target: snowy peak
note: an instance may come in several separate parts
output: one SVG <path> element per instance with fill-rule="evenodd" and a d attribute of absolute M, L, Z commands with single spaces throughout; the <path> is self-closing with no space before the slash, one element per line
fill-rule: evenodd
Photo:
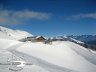
<path fill-rule="evenodd" d="M 78 36 L 76 36 L 72 35 L 68 37 L 71 37 L 80 41 L 83 41 L 84 42 L 96 40 L 96 35 L 76 35 Z"/>
<path fill-rule="evenodd" d="M 77 43 L 81 44 L 85 44 L 85 43 L 75 39 L 74 38 L 70 38 L 71 40 Z"/>
<path fill-rule="evenodd" d="M 14 30 L 4 27 L 0 26 L 0 38 L 11 39 L 20 40 L 18 39 L 24 38 L 29 36 L 33 36 L 33 35 L 25 31 L 18 30 Z"/>

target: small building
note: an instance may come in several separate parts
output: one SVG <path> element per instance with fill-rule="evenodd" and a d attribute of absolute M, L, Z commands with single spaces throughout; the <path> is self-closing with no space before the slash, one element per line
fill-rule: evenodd
<path fill-rule="evenodd" d="M 26 41 L 28 41 L 35 42 L 36 36 L 32 36 L 34 37 L 27 37 Z"/>
<path fill-rule="evenodd" d="M 43 43 L 48 44 L 52 44 L 52 42 L 51 38 L 50 38 L 46 39 L 47 40 Z"/>
<path fill-rule="evenodd" d="M 31 37 L 28 37 L 24 39 L 24 42 L 28 41 L 35 42 L 45 42 L 47 39 L 45 37 L 41 36 L 35 36 Z"/>
<path fill-rule="evenodd" d="M 35 40 L 37 42 L 45 42 L 46 40 L 47 39 L 42 36 L 37 36 Z"/>

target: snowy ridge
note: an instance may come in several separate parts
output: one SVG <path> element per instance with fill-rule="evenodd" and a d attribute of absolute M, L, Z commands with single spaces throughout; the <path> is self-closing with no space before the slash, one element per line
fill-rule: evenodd
<path fill-rule="evenodd" d="M 24 38 L 29 36 L 33 36 L 33 35 L 25 31 L 18 30 L 14 30 L 4 27 L 0 26 L 0 38 L 11 39 L 20 40 L 18 39 Z"/>
<path fill-rule="evenodd" d="M 85 44 L 85 43 L 80 41 L 73 38 L 69 38 L 72 40 L 76 42 L 77 43 L 81 44 Z"/>

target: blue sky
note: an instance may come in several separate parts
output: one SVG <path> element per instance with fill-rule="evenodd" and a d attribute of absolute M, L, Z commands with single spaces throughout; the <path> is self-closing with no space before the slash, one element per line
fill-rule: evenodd
<path fill-rule="evenodd" d="M 19 29 L 27 31 L 35 35 L 53 36 L 60 35 L 74 35 L 91 34 L 96 34 L 96 0 L 0 0 L 0 25 L 8 27 L 14 29 Z"/>

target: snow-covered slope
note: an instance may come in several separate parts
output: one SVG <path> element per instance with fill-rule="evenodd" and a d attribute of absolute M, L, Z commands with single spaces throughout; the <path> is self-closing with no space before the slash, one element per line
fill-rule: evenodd
<path fill-rule="evenodd" d="M 96 54 L 95 54 L 96 52 L 93 53 L 93 52 L 92 52 L 84 48 L 85 47 L 79 46 L 79 45 L 72 42 L 69 42 L 69 41 L 57 41 L 52 43 L 52 45 L 43 44 L 43 43 L 31 43 L 31 42 L 23 43 L 23 42 L 15 41 L 15 40 L 6 40 L 6 39 L 0 39 L 0 49 L 6 49 L 7 50 L 8 47 L 9 51 L 11 50 L 12 52 L 15 53 L 16 55 L 19 54 L 19 57 L 21 54 L 18 53 L 23 53 L 23 56 L 25 54 L 29 56 L 32 56 L 33 59 L 35 56 L 36 58 L 43 60 L 54 65 L 59 66 L 62 68 L 63 67 L 63 68 L 66 68 L 70 70 L 73 70 L 73 72 L 75 71 L 77 71 L 77 72 L 95 72 L 96 71 L 96 58 L 95 58 L 96 57 Z M 34 65 L 35 63 L 33 61 L 35 61 L 31 59 L 31 57 L 28 57 L 28 58 L 25 57 L 26 60 L 29 62 L 32 60 L 33 63 L 32 64 Z M 37 60 L 37 62 L 36 63 L 41 66 L 42 69 L 42 64 L 43 64 L 43 62 L 40 62 L 40 60 Z M 45 65 L 43 68 L 44 69 L 46 70 L 46 67 L 49 67 Z M 53 72 L 58 72 L 58 71 L 53 71 Z M 38 64 L 38 63 L 42 63 L 42 64 Z M 64 71 L 64 72 L 68 72 L 68 71 Z M 52 72 L 52 71 L 49 71 L 49 72 Z M 38 72 L 40 72 L 39 70 Z M 71 72 L 71 71 L 69 71 L 69 72 Z M 58 70 L 58 67 L 57 67 Z M 40 71 L 43 72 L 43 71 Z M 49 66 L 50 67 L 50 65 Z M 50 70 L 49 68 L 48 68 Z M 14 52 L 15 51 L 15 52 Z M 17 52 L 17 53 L 16 53 Z M 28 59 L 29 58 L 29 59 Z M 37 65 L 36 65 L 37 66 Z M 38 69 L 37 69 L 38 70 Z M 48 70 L 47 71 L 48 71 Z M 25 72 L 25 71 L 24 71 Z M 60 72 L 60 71 L 59 71 Z M 62 71 L 61 71 L 62 72 Z"/>
<path fill-rule="evenodd" d="M 27 43 L 22 46 L 20 46 L 17 50 L 17 51 L 25 53 L 29 55 L 31 55 L 35 57 L 39 58 L 51 63 L 59 66 L 68 68 L 76 71 L 83 72 L 95 72 L 96 70 L 96 65 L 90 61 L 86 59 L 88 59 L 91 58 L 87 56 L 92 53 L 90 53 L 90 52 L 81 46 L 80 46 L 77 44 L 67 41 L 62 42 L 58 41 L 60 42 L 56 41 L 58 42 L 54 42 L 53 45 L 47 45 L 40 43 Z M 94 60 L 95 58 L 96 61 L 96 59 L 96 58 L 93 57 L 95 56 L 96 56 L 96 55 L 92 55 L 91 54 L 92 58 L 90 59 Z M 83 56 L 84 55 L 85 55 L 85 57 Z M 76 52 L 80 52 L 78 53 Z M 80 53 L 81 53 L 80 55 L 79 53 Z M 95 60 L 95 64 L 96 62 Z M 83 54 L 82 56 L 82 54 L 83 53 Z"/>
<path fill-rule="evenodd" d="M 44 44 L 41 42 L 34 42 L 36 43 L 28 42 L 23 42 L 17 41 L 17 40 L 22 38 L 28 36 L 32 35 L 28 33 L 23 31 L 13 30 L 12 30 L 4 27 L 0 27 L 0 63 L 5 62 L 7 62 L 7 59 L 12 57 L 11 56 L 11 55 L 15 55 L 17 58 L 21 58 L 27 62 L 33 63 L 32 64 L 31 66 L 24 66 L 22 71 L 20 72 L 96 72 L 96 52 L 94 51 L 92 51 L 81 46 L 75 43 L 70 41 L 71 40 L 59 41 L 53 41 L 51 45 L 49 44 Z M 4 68 L 6 67 L 1 65 L 0 66 L 0 72 L 11 72 L 8 69 L 9 67 Z M 83 43 L 77 40 L 71 39 L 79 43 Z M 18 56 L 22 56 L 25 58 L 20 57 Z"/>
<path fill-rule="evenodd" d="M 33 35 L 25 31 L 18 30 L 14 30 L 4 27 L 0 26 L 0 38 L 7 39 L 13 39 L 17 40 L 30 36 L 31 36 Z"/>

